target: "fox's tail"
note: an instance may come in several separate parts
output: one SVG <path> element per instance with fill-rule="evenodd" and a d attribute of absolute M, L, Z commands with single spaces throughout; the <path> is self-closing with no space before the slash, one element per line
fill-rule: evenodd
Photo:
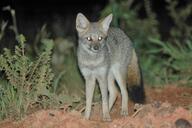
<path fill-rule="evenodd" d="M 133 48 L 131 61 L 128 67 L 128 82 L 127 80 L 129 96 L 134 102 L 140 103 L 144 103 L 145 101 L 145 93 L 144 89 L 142 73 L 139 63 L 138 58 L 136 54 L 135 49 L 134 50 Z"/>

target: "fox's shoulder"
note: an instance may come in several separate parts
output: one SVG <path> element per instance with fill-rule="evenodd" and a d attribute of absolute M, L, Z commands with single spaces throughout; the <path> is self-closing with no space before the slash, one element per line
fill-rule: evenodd
<path fill-rule="evenodd" d="M 120 28 L 114 27 L 110 27 L 109 29 L 109 33 L 116 33 L 123 32 Z"/>
<path fill-rule="evenodd" d="M 119 42 L 129 42 L 130 45 L 132 43 L 130 39 L 125 33 L 122 29 L 113 27 L 110 27 L 108 33 L 108 37 Z"/>
<path fill-rule="evenodd" d="M 114 27 L 110 27 L 108 33 L 108 35 L 113 36 L 118 38 L 127 37 L 127 36 L 122 29 Z"/>

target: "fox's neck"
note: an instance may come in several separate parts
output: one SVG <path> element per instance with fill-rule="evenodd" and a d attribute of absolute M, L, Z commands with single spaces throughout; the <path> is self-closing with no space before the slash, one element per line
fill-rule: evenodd
<path fill-rule="evenodd" d="M 79 64 L 81 64 L 83 66 L 91 68 L 94 68 L 99 66 L 105 64 L 105 62 L 108 57 L 106 57 L 106 54 L 104 49 L 97 53 L 92 53 L 92 52 L 85 49 L 85 47 L 84 49 L 82 45 L 79 45 L 78 48 L 78 60 Z"/>

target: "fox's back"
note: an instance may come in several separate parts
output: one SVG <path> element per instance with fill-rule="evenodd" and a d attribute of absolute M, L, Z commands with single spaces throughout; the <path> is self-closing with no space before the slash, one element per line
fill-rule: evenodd
<path fill-rule="evenodd" d="M 132 44 L 129 38 L 128 37 L 121 29 L 117 28 L 110 28 L 108 32 L 108 34 L 106 42 L 108 49 L 108 55 L 109 53 L 111 63 L 114 64 L 115 62 L 115 64 L 119 63 L 119 64 L 127 66 L 131 58 L 130 58 L 132 55 Z"/>

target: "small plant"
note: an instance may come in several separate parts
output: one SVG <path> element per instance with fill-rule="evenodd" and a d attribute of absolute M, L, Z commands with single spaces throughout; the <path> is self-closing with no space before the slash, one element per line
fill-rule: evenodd
<path fill-rule="evenodd" d="M 157 48 L 152 50 L 149 50 L 148 53 L 150 59 L 148 60 L 153 60 L 154 64 L 150 67 L 152 68 L 156 66 L 158 67 L 158 68 L 157 72 L 153 72 L 154 77 L 157 76 L 165 83 L 169 83 L 172 82 L 177 81 L 181 84 L 187 85 L 190 86 L 192 85 L 192 72 L 191 68 L 192 60 L 192 40 L 188 40 L 185 42 L 183 42 L 187 45 L 182 45 L 177 41 L 175 45 L 169 42 L 163 42 L 158 39 L 150 38 L 150 41 L 152 44 L 157 46 Z M 153 56 L 156 55 L 156 57 L 150 57 Z"/>
<path fill-rule="evenodd" d="M 33 60 L 28 57 L 25 52 L 25 38 L 22 34 L 17 38 L 19 45 L 15 46 L 15 50 L 13 54 L 9 49 L 4 48 L 4 52 L 0 57 L 0 70 L 3 71 L 8 81 L 8 85 L 7 85 L 10 91 L 6 92 L 8 93 L 12 93 L 7 95 L 3 94 L 1 98 L 6 98 L 1 100 L 1 103 L 0 110 L 7 110 L 3 107 L 6 107 L 6 102 L 9 103 L 15 103 L 15 109 L 17 109 L 17 111 L 15 111 L 19 117 L 23 116 L 27 111 L 33 103 L 40 103 L 42 96 L 49 98 L 50 98 L 50 94 L 49 87 L 51 84 L 52 79 L 53 81 L 53 74 L 50 67 L 51 50 L 53 49 L 53 41 L 47 39 L 42 41 L 44 45 L 44 51 L 38 56 L 37 60 Z M 15 97 L 8 99 L 12 101 L 7 102 L 6 100 L 7 96 L 13 96 Z M 4 117 L 8 116 L 6 113 L 10 113 L 9 112 L 5 112 L 5 113 Z M 18 99 L 14 99 L 16 96 Z"/>
<path fill-rule="evenodd" d="M 80 97 L 70 96 L 66 93 L 67 89 L 64 90 L 65 93 L 56 94 L 57 87 L 59 83 L 61 78 L 65 73 L 65 69 L 56 78 L 52 71 L 52 60 L 53 62 L 52 55 L 53 49 L 56 42 L 49 38 L 49 34 L 46 30 L 46 25 L 43 26 L 40 31 L 36 36 L 33 48 L 25 43 L 26 41 L 25 37 L 21 33 L 20 35 L 17 28 L 15 11 L 8 6 L 2 9 L 10 12 L 13 20 L 13 25 L 8 26 L 15 34 L 16 39 L 18 44 L 15 47 L 14 51 L 9 49 L 5 48 L 0 55 L 0 78 L 1 76 L 0 83 L 0 119 L 10 118 L 19 119 L 29 113 L 45 108 L 57 108 L 65 104 L 72 105 L 76 105 L 80 101 Z M 3 37 L 5 29 L 7 26 L 7 22 L 2 22 L 1 26 L 0 37 L 0 42 Z M 73 61 L 68 65 L 74 66 Z M 35 49 L 32 53 L 30 49 Z M 67 60 L 70 60 L 71 55 Z M 81 80 L 79 76 L 75 75 Z M 75 81 L 71 79 L 71 81 Z"/>

